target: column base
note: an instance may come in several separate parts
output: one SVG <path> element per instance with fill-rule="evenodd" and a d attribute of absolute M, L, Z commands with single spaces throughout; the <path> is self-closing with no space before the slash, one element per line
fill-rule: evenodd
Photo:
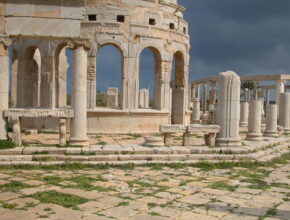
<path fill-rule="evenodd" d="M 201 120 L 192 120 L 191 123 L 194 124 L 201 124 Z"/>
<path fill-rule="evenodd" d="M 88 141 L 88 138 L 70 138 L 69 143 L 69 145 L 76 146 L 88 146 L 90 145 Z"/>
<path fill-rule="evenodd" d="M 239 137 L 237 138 L 216 138 L 216 144 L 217 146 L 230 147 L 235 147 L 242 146 L 241 142 L 241 138 Z"/>
<path fill-rule="evenodd" d="M 261 132 L 260 134 L 258 133 L 248 133 L 246 139 L 246 140 L 253 141 L 262 141 L 263 140 L 263 136 Z"/>
<path fill-rule="evenodd" d="M 240 125 L 240 127 L 248 127 L 248 122 L 241 122 Z"/>
<path fill-rule="evenodd" d="M 265 131 L 264 133 L 264 137 L 271 137 L 278 138 L 280 136 L 278 132 L 279 131 Z"/>

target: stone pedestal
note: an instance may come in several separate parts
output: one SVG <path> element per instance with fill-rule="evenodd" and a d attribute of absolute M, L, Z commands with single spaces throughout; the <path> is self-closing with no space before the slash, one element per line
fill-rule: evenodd
<path fill-rule="evenodd" d="M 277 126 L 277 105 L 267 105 L 266 110 L 266 128 L 264 132 L 264 136 L 267 137 L 279 137 Z"/>
<path fill-rule="evenodd" d="M 72 107 L 74 111 L 74 117 L 71 124 L 71 131 L 70 144 L 84 146 L 88 145 L 87 130 L 87 54 L 85 50 L 82 46 L 78 46 L 73 49 L 73 64 L 72 79 L 73 83 L 72 100 Z"/>
<path fill-rule="evenodd" d="M 219 89 L 218 94 L 217 117 L 217 122 L 219 126 L 220 124 L 221 129 L 216 140 L 218 146 L 241 146 L 241 140 L 239 134 L 240 110 L 240 85 L 241 87 L 240 77 L 235 73 L 231 71 L 227 71 L 229 72 L 224 72 L 219 74 L 218 81 Z"/>
<path fill-rule="evenodd" d="M 194 123 L 200 123 L 201 114 L 200 107 L 200 102 L 198 98 L 195 98 L 193 101 L 193 106 L 191 118 L 191 122 Z"/>
<path fill-rule="evenodd" d="M 279 125 L 283 127 L 285 132 L 289 132 L 290 130 L 290 93 L 281 93 L 280 96 L 279 101 L 280 99 L 279 114 Z"/>
<path fill-rule="evenodd" d="M 262 108 L 261 101 L 259 100 L 254 100 L 250 102 L 249 109 L 249 110 L 248 131 L 246 139 L 248 140 L 257 141 L 263 140 L 262 136 L 261 127 L 261 106 Z"/>
<path fill-rule="evenodd" d="M 59 128 L 60 140 L 59 142 L 60 146 L 63 146 L 67 144 L 67 137 L 66 120 L 65 118 L 60 118 L 59 124 Z"/>
<path fill-rule="evenodd" d="M 11 43 L 9 39 L 0 37 L 0 88 L 0 140 L 6 140 L 7 138 L 7 120 L 8 119 L 4 118 L 3 112 L 8 109 L 9 97 L 9 65 L 8 50 L 7 48 L 10 44 Z"/>
<path fill-rule="evenodd" d="M 249 109 L 249 103 L 247 102 L 243 102 L 241 103 L 240 118 L 240 127 L 247 127 L 248 125 Z"/>

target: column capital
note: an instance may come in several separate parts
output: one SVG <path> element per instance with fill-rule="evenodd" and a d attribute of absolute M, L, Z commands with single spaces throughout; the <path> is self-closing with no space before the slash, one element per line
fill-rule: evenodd
<path fill-rule="evenodd" d="M 89 40 L 85 39 L 71 39 L 68 43 L 68 48 L 72 50 L 74 50 L 80 47 L 82 47 L 86 50 L 90 50 L 92 46 L 91 42 Z"/>
<path fill-rule="evenodd" d="M 0 43 L 4 45 L 6 48 L 10 46 L 11 44 L 12 46 L 12 39 L 7 36 L 3 35 L 0 35 Z"/>

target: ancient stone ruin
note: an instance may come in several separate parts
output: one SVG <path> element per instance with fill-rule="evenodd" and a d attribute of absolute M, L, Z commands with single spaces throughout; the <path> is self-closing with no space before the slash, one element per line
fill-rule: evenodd
<path fill-rule="evenodd" d="M 189 82 L 189 61 L 190 39 L 188 33 L 188 23 L 182 18 L 185 8 L 177 4 L 177 0 L 57 0 L 48 4 L 46 0 L 32 1 L 1 0 L 0 75 L 0 140 L 13 140 L 19 148 L 4 153 L 12 155 L 40 153 L 44 151 L 53 154 L 70 154 L 93 153 L 100 156 L 54 156 L 54 162 L 64 163 L 68 161 L 77 161 L 85 163 L 121 163 L 180 162 L 193 163 L 200 160 L 224 161 L 253 160 L 269 160 L 288 151 L 287 137 L 280 135 L 290 130 L 290 96 L 285 83 L 290 80 L 289 75 L 275 75 L 241 76 L 231 71 L 221 73 L 217 76 Z M 97 53 L 105 45 L 111 45 L 120 51 L 121 58 L 120 89 L 110 86 L 105 94 L 106 104 L 101 107 L 96 105 L 98 73 L 96 68 L 98 64 Z M 75 145 L 80 147 L 72 148 L 48 148 L 36 149 L 32 146 L 22 147 L 24 131 L 34 131 L 59 133 L 59 145 Z M 137 135 L 150 134 L 146 139 L 144 144 L 120 144 L 110 145 L 101 142 L 92 144 L 88 137 L 93 134 L 124 134 Z M 154 54 L 154 81 L 153 92 L 140 86 L 140 55 L 146 48 Z M 241 84 L 246 81 L 253 82 L 255 87 L 241 91 Z M 274 103 L 270 103 L 269 90 L 276 90 Z M 259 85 L 259 81 L 275 81 L 273 86 Z M 72 84 L 68 86 L 69 79 L 68 74 L 70 68 Z M 67 50 L 71 54 L 72 62 L 68 61 Z M 30 161 L 35 164 L 46 163 L 38 161 Z M 72 94 L 67 94 L 70 87 Z M 31 157 L 24 157 L 29 161 Z"/>

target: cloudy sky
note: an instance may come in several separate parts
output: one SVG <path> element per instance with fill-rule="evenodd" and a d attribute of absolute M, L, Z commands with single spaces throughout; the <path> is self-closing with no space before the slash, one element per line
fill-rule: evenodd
<path fill-rule="evenodd" d="M 179 4 L 186 6 L 185 18 L 189 24 L 189 32 L 191 40 L 190 80 L 194 79 L 216 75 L 220 72 L 228 70 L 235 70 L 239 75 L 258 74 L 273 74 L 290 73 L 290 0 L 179 0 Z M 120 85 L 120 77 L 121 65 L 119 52 L 111 46 L 107 46 L 101 49 L 98 58 L 98 90 L 105 91 L 109 85 L 117 87 Z M 154 63 L 153 56 L 150 51 L 143 51 L 141 58 L 140 88 L 150 87 L 152 96 L 153 81 L 154 79 L 153 67 Z"/>

